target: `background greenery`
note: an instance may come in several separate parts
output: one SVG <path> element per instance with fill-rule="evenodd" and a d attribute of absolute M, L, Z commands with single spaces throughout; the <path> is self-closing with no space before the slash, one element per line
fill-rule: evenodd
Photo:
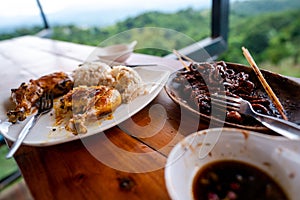
<path fill-rule="evenodd" d="M 0 180 L 2 179 L 8 174 L 12 173 L 17 170 L 17 167 L 15 162 L 14 159 L 7 160 L 5 157 L 5 156 L 8 152 L 8 150 L 6 146 L 7 145 L 2 145 L 4 146 L 0 146 L 0 161 L 1 165 Z"/>
<path fill-rule="evenodd" d="M 296 0 L 254 0 L 250 1 L 233 2 L 230 6 L 230 25 L 228 43 L 228 50 L 218 58 L 227 61 L 247 64 L 247 63 L 241 52 L 241 47 L 244 46 L 249 50 L 260 67 L 274 71 L 282 74 L 300 77 L 300 69 L 299 58 L 300 50 L 299 46 L 300 42 L 300 1 Z M 135 17 L 128 18 L 111 26 L 105 27 L 91 27 L 87 28 L 74 25 L 56 26 L 52 27 L 53 31 L 52 38 L 55 39 L 96 46 L 106 39 L 121 32 L 134 28 L 149 27 L 162 27 L 175 30 L 185 34 L 196 41 L 200 40 L 210 35 L 210 10 L 196 10 L 192 8 L 188 8 L 174 13 L 148 12 Z M 0 35 L 0 40 L 23 35 L 37 33 L 42 27 L 34 27 L 32 28 L 23 28 L 19 29 L 14 32 Z M 150 33 L 145 30 L 141 32 L 135 32 L 130 36 L 129 40 L 140 39 L 145 42 Z M 167 38 L 161 38 L 160 44 L 168 43 L 175 49 L 179 49 L 187 45 L 186 43 L 174 42 Z M 170 52 L 151 49 L 138 50 L 138 52 L 162 56 Z"/>

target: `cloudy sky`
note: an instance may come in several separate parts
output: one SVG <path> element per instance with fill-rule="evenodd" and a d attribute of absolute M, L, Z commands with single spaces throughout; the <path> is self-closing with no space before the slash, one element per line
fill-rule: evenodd
<path fill-rule="evenodd" d="M 44 10 L 47 14 L 62 11 L 67 8 L 82 8 L 84 9 L 93 8 L 109 10 L 120 10 L 120 8 L 125 7 L 133 9 L 144 10 L 154 10 L 171 11 L 191 6 L 199 8 L 204 7 L 209 7 L 211 4 L 211 0 L 125 0 L 62 0 L 40 0 Z M 36 0 L 9 0 L 1 2 L 0 11 L 0 16 L 10 17 L 21 16 L 36 15 L 40 13 L 37 6 Z"/>

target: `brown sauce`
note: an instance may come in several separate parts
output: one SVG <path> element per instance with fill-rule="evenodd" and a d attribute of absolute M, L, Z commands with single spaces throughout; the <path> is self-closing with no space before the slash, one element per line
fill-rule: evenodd
<path fill-rule="evenodd" d="M 199 200 L 239 200 L 237 199 L 246 200 L 289 200 L 286 194 L 276 181 L 267 174 L 261 170 L 254 166 L 243 162 L 230 160 L 226 161 L 219 161 L 208 164 L 197 173 L 194 180 L 193 185 L 193 191 L 194 199 Z"/>

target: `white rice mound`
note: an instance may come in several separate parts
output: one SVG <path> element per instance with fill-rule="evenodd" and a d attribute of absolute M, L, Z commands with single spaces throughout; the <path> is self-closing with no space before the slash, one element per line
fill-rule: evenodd
<path fill-rule="evenodd" d="M 71 75 L 73 79 L 75 87 L 80 86 L 90 86 L 105 85 L 109 85 L 114 81 L 111 75 L 110 76 L 111 71 L 111 67 L 104 63 L 100 62 L 85 62 L 87 63 L 80 64 L 77 69 L 74 70 Z"/>
<path fill-rule="evenodd" d="M 135 99 L 138 96 L 146 94 L 147 92 L 145 88 L 144 84 L 140 76 L 136 71 L 129 67 L 123 66 L 114 66 L 111 71 L 111 74 L 114 80 L 115 80 L 112 86 L 120 92 L 122 99 L 123 103 L 128 103 Z"/>
<path fill-rule="evenodd" d="M 74 83 L 74 87 L 83 86 L 88 86 L 86 87 L 93 86 L 102 85 L 111 87 L 116 89 L 120 92 L 123 103 L 128 103 L 135 99 L 138 96 L 143 95 L 147 93 L 146 89 L 141 77 L 136 71 L 129 67 L 123 66 L 115 66 L 112 68 L 108 65 L 104 63 L 100 62 L 87 62 L 78 66 L 78 68 L 73 71 L 71 76 L 72 76 Z"/>

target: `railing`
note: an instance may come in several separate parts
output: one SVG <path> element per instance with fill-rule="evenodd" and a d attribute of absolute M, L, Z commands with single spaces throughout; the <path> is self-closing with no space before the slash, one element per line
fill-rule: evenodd
<path fill-rule="evenodd" d="M 49 25 L 45 14 L 41 4 L 39 0 L 36 0 L 38 8 L 39 8 L 40 12 L 44 27 L 44 29 L 37 34 L 36 35 L 40 37 L 44 37 L 46 38 L 51 37 L 52 32 Z"/>

